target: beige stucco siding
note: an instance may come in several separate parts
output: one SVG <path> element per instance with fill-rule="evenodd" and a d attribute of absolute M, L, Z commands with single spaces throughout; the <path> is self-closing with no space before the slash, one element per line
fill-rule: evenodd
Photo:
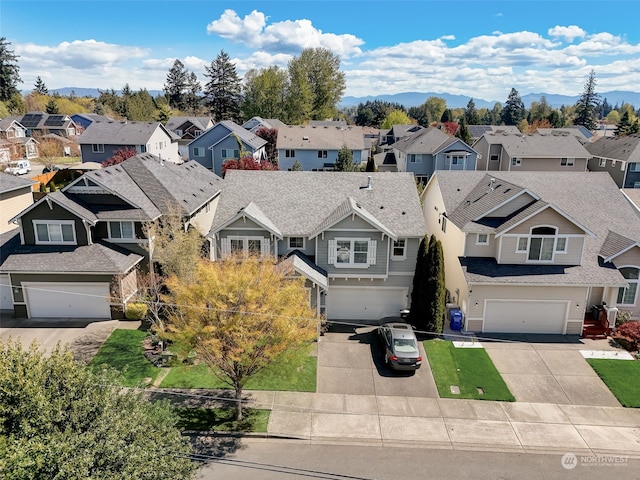
<path fill-rule="evenodd" d="M 9 220 L 17 215 L 33 203 L 33 197 L 30 186 L 25 188 L 0 194 L 0 234 L 16 228 L 16 225 L 12 223 L 10 225 Z"/>

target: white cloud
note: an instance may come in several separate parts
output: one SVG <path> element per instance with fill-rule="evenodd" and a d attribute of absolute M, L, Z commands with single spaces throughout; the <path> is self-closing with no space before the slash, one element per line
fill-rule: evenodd
<path fill-rule="evenodd" d="M 274 53 L 296 53 L 306 48 L 326 48 L 341 56 L 352 56 L 361 54 L 360 46 L 365 42 L 352 34 L 341 34 L 325 33 L 314 27 L 311 21 L 306 19 L 288 20 L 267 25 L 268 18 L 262 13 L 255 10 L 243 18 L 239 17 L 235 11 L 228 9 L 217 19 L 211 22 L 207 27 L 207 33 L 215 34 L 230 41 Z"/>
<path fill-rule="evenodd" d="M 577 38 L 583 38 L 587 33 L 581 28 L 575 25 L 567 26 L 560 26 L 558 25 L 548 30 L 548 34 L 552 37 L 565 39 L 566 41 L 571 42 Z"/>

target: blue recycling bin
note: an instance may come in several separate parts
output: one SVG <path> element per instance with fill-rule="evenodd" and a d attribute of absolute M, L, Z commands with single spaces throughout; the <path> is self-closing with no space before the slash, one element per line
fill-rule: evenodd
<path fill-rule="evenodd" d="M 450 329 L 455 331 L 459 331 L 462 329 L 463 321 L 463 315 L 461 309 L 451 309 L 449 313 L 450 317 Z"/>

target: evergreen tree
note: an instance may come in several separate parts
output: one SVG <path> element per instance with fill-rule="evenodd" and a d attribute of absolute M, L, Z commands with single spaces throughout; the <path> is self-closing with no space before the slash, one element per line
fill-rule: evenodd
<path fill-rule="evenodd" d="M 17 60 L 19 57 L 12 52 L 14 51 L 9 49 L 11 42 L 8 42 L 5 37 L 0 37 L 0 102 L 6 102 L 11 100 L 14 95 L 19 94 L 17 86 L 21 81 L 19 74 L 20 67 Z"/>
<path fill-rule="evenodd" d="M 46 113 L 49 114 L 59 114 L 59 110 L 56 102 L 52 97 L 48 102 L 46 106 Z"/>
<path fill-rule="evenodd" d="M 212 115 L 216 121 L 226 120 L 239 121 L 240 117 L 241 89 L 241 82 L 238 76 L 235 65 L 232 63 L 228 54 L 223 49 L 212 62 L 210 66 L 205 67 L 206 72 L 204 76 L 210 79 L 206 84 L 204 89 L 205 101 Z"/>
<path fill-rule="evenodd" d="M 187 90 L 185 96 L 185 100 L 186 108 L 187 112 L 193 115 L 197 114 L 200 108 L 200 93 L 202 89 L 201 85 L 197 78 L 197 76 L 193 71 L 188 74 L 187 86 Z"/>
<path fill-rule="evenodd" d="M 370 156 L 367 161 L 365 172 L 374 172 L 376 171 L 376 167 L 375 162 L 373 156 Z"/>
<path fill-rule="evenodd" d="M 461 139 L 464 142 L 469 145 L 472 139 L 468 128 L 466 122 L 466 117 L 462 115 L 459 122 L 459 126 L 455 134 L 456 137 Z"/>
<path fill-rule="evenodd" d="M 45 96 L 49 94 L 48 90 L 44 82 L 41 78 L 42 77 L 38 76 L 35 83 L 33 93 L 34 93 Z"/>
<path fill-rule="evenodd" d="M 361 126 L 371 126 L 379 128 L 390 113 L 395 110 L 405 111 L 404 107 L 397 103 L 393 103 L 380 100 L 374 100 L 361 103 L 357 106 L 356 113 L 354 120 L 354 124 Z"/>
<path fill-rule="evenodd" d="M 303 169 L 301 163 L 297 160 L 296 159 L 291 168 L 291 171 L 303 171 Z"/>
<path fill-rule="evenodd" d="M 451 109 L 446 108 L 440 119 L 440 122 L 445 123 L 453 122 L 453 115 Z"/>
<path fill-rule="evenodd" d="M 480 124 L 480 120 L 479 115 L 476 109 L 474 100 L 471 98 L 468 103 L 465 110 L 464 117 L 468 125 L 476 125 Z"/>
<path fill-rule="evenodd" d="M 344 146 L 339 150 L 335 166 L 335 171 L 351 172 L 359 170 L 359 166 L 353 162 L 353 153 L 346 145 L 342 145 Z"/>
<path fill-rule="evenodd" d="M 169 71 L 164 86 L 164 92 L 167 98 L 169 106 L 178 110 L 185 111 L 187 108 L 187 91 L 189 84 L 189 75 L 185 68 L 183 63 L 177 58 Z"/>
<path fill-rule="evenodd" d="M 444 260 L 441 242 L 433 234 L 429 240 L 428 255 L 427 276 L 426 280 L 427 286 L 426 291 L 429 293 L 426 331 L 436 333 L 441 333 L 443 329 L 445 310 L 446 290 L 445 283 Z"/>
<path fill-rule="evenodd" d="M 518 92 L 515 88 L 512 88 L 501 114 L 501 120 L 506 125 L 518 125 L 525 118 L 526 112 L 523 101 L 522 101 Z"/>
<path fill-rule="evenodd" d="M 418 251 L 411 295 L 411 301 L 409 319 L 410 323 L 421 330 L 427 330 L 428 310 L 428 300 L 430 293 L 426 290 L 430 287 L 427 281 L 428 271 L 428 248 L 429 240 L 427 235 L 421 239 Z"/>
<path fill-rule="evenodd" d="M 636 134 L 640 132 L 640 122 L 637 118 L 632 120 L 631 114 L 629 110 L 625 110 L 625 111 L 617 125 L 615 135 L 620 137 L 625 136 Z"/>
<path fill-rule="evenodd" d="M 576 104 L 576 115 L 573 121 L 574 125 L 581 125 L 591 131 L 597 129 L 596 112 L 600 105 L 600 97 L 595 91 L 596 84 L 595 75 L 595 71 L 592 70 L 585 84 L 583 93 Z"/>

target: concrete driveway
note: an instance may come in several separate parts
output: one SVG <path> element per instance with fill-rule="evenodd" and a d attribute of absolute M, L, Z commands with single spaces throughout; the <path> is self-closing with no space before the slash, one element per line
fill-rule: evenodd
<path fill-rule="evenodd" d="M 317 393 L 360 395 L 392 396 L 438 398 L 437 389 L 422 346 L 420 345 L 423 361 L 422 367 L 414 373 L 394 372 L 384 365 L 384 358 L 376 327 L 365 327 L 333 326 L 331 330 L 320 338 L 318 345 L 317 380 Z"/>
<path fill-rule="evenodd" d="M 620 407 L 617 400 L 580 353 L 579 349 L 587 349 L 580 339 L 560 336 L 528 336 L 525 343 L 518 338 L 504 335 L 492 341 L 481 340 L 483 345 L 510 390 L 518 402 Z"/>
<path fill-rule="evenodd" d="M 43 352 L 50 352 L 58 343 L 62 346 L 68 345 L 78 359 L 88 361 L 92 358 L 114 329 L 137 329 L 140 325 L 140 321 L 121 321 L 115 320 L 101 321 L 70 319 L 24 319 L 6 318 L 3 314 L 0 318 L 0 338 L 4 341 L 19 339 L 26 349 L 34 340 Z"/>

